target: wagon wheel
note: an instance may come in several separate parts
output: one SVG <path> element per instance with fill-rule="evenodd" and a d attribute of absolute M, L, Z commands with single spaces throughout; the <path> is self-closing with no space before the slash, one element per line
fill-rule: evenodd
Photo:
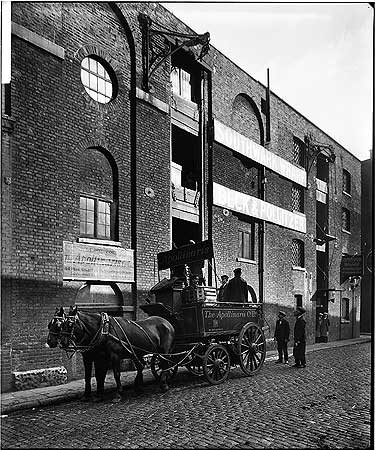
<path fill-rule="evenodd" d="M 159 355 L 153 355 L 151 361 L 150 367 L 153 375 L 156 380 L 156 381 L 160 381 L 162 370 L 160 366 L 160 359 Z M 176 374 L 178 370 L 178 366 L 177 365 L 172 368 L 173 369 L 168 369 L 167 372 L 167 381 L 173 378 Z"/>
<path fill-rule="evenodd" d="M 238 340 L 238 350 L 240 366 L 244 373 L 248 375 L 253 375 L 258 372 L 261 368 L 265 359 L 266 353 L 266 346 L 264 333 L 260 326 L 255 323 L 248 323 L 241 329 Z"/>
<path fill-rule="evenodd" d="M 228 378 L 230 370 L 231 364 L 230 358 L 229 354 L 227 350 L 223 345 L 219 344 L 211 344 L 208 348 L 204 355 L 203 360 L 203 371 L 206 378 L 209 383 L 215 385 L 222 383 Z"/>
<path fill-rule="evenodd" d="M 202 359 L 202 355 L 196 354 L 194 355 L 190 355 L 190 359 L 189 360 L 185 365 L 185 366 L 189 372 L 195 376 L 196 376 L 200 377 L 204 375 L 203 370 Z"/>

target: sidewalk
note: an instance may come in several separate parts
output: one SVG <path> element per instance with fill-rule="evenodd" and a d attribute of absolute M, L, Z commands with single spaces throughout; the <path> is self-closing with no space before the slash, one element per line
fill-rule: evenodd
<path fill-rule="evenodd" d="M 19 410 L 54 404 L 79 398 L 83 394 L 84 388 L 84 379 L 72 381 L 62 385 L 45 387 L 23 391 L 19 391 L 1 394 L 1 414 L 4 415 Z M 306 349 L 306 353 L 332 348 L 364 343 L 371 342 L 371 335 L 361 335 L 359 338 L 323 343 L 307 345 Z M 123 385 L 133 384 L 136 374 L 135 370 L 130 372 L 122 372 L 121 379 Z M 117 387 L 111 370 L 106 377 L 105 387 L 105 391 L 113 390 Z M 145 369 L 143 373 L 145 383 L 149 383 L 155 379 L 149 369 Z M 277 350 L 272 350 L 267 352 L 266 361 L 271 361 L 277 359 Z M 94 376 L 92 379 L 93 392 L 96 392 L 96 382 Z"/>

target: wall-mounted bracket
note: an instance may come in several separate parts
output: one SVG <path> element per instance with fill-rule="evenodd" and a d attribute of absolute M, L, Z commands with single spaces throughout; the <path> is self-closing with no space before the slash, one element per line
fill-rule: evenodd
<path fill-rule="evenodd" d="M 308 176 L 313 165 L 316 161 L 319 154 L 324 154 L 324 155 L 330 163 L 334 163 L 336 158 L 332 145 L 322 143 L 315 141 L 313 137 L 310 132 L 310 134 L 306 135 L 304 140 L 306 147 L 306 162 L 307 174 Z"/>
<path fill-rule="evenodd" d="M 166 59 L 183 47 L 195 48 L 194 55 L 197 51 L 196 59 L 200 60 L 209 52 L 209 46 L 210 36 L 208 32 L 201 34 L 191 34 L 179 33 L 169 29 L 164 26 L 152 21 L 146 14 L 140 13 L 138 17 L 142 34 L 142 62 L 143 70 L 142 87 L 144 91 L 150 92 L 150 79 L 155 71 L 163 64 Z M 197 47 L 201 46 L 200 53 Z M 173 42 L 175 44 L 172 49 Z"/>

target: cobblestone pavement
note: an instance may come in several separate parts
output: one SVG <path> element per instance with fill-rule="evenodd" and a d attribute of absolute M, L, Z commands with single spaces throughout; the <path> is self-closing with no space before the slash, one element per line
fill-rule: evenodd
<path fill-rule="evenodd" d="M 229 448 L 365 448 L 370 447 L 371 343 L 322 350 L 307 355 L 308 368 L 298 369 L 284 365 L 275 365 L 274 361 L 266 361 L 261 371 L 253 377 L 245 377 L 239 368 L 232 370 L 230 377 L 224 384 L 212 386 L 198 378 L 194 378 L 182 369 L 177 375 L 168 392 L 162 395 L 156 384 L 147 384 L 143 394 L 136 396 L 131 386 L 126 386 L 123 402 L 115 404 L 108 398 L 102 403 L 83 403 L 78 400 L 10 414 L 2 418 L 2 448 Z"/>

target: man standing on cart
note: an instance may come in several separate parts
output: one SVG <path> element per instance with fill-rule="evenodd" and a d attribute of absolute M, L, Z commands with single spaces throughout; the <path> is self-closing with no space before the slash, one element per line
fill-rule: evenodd
<path fill-rule="evenodd" d="M 248 287 L 247 283 L 241 276 L 242 271 L 241 268 L 235 268 L 234 271 L 234 278 L 230 279 L 224 292 L 224 300 L 227 302 L 237 302 L 244 303 L 248 302 Z"/>

